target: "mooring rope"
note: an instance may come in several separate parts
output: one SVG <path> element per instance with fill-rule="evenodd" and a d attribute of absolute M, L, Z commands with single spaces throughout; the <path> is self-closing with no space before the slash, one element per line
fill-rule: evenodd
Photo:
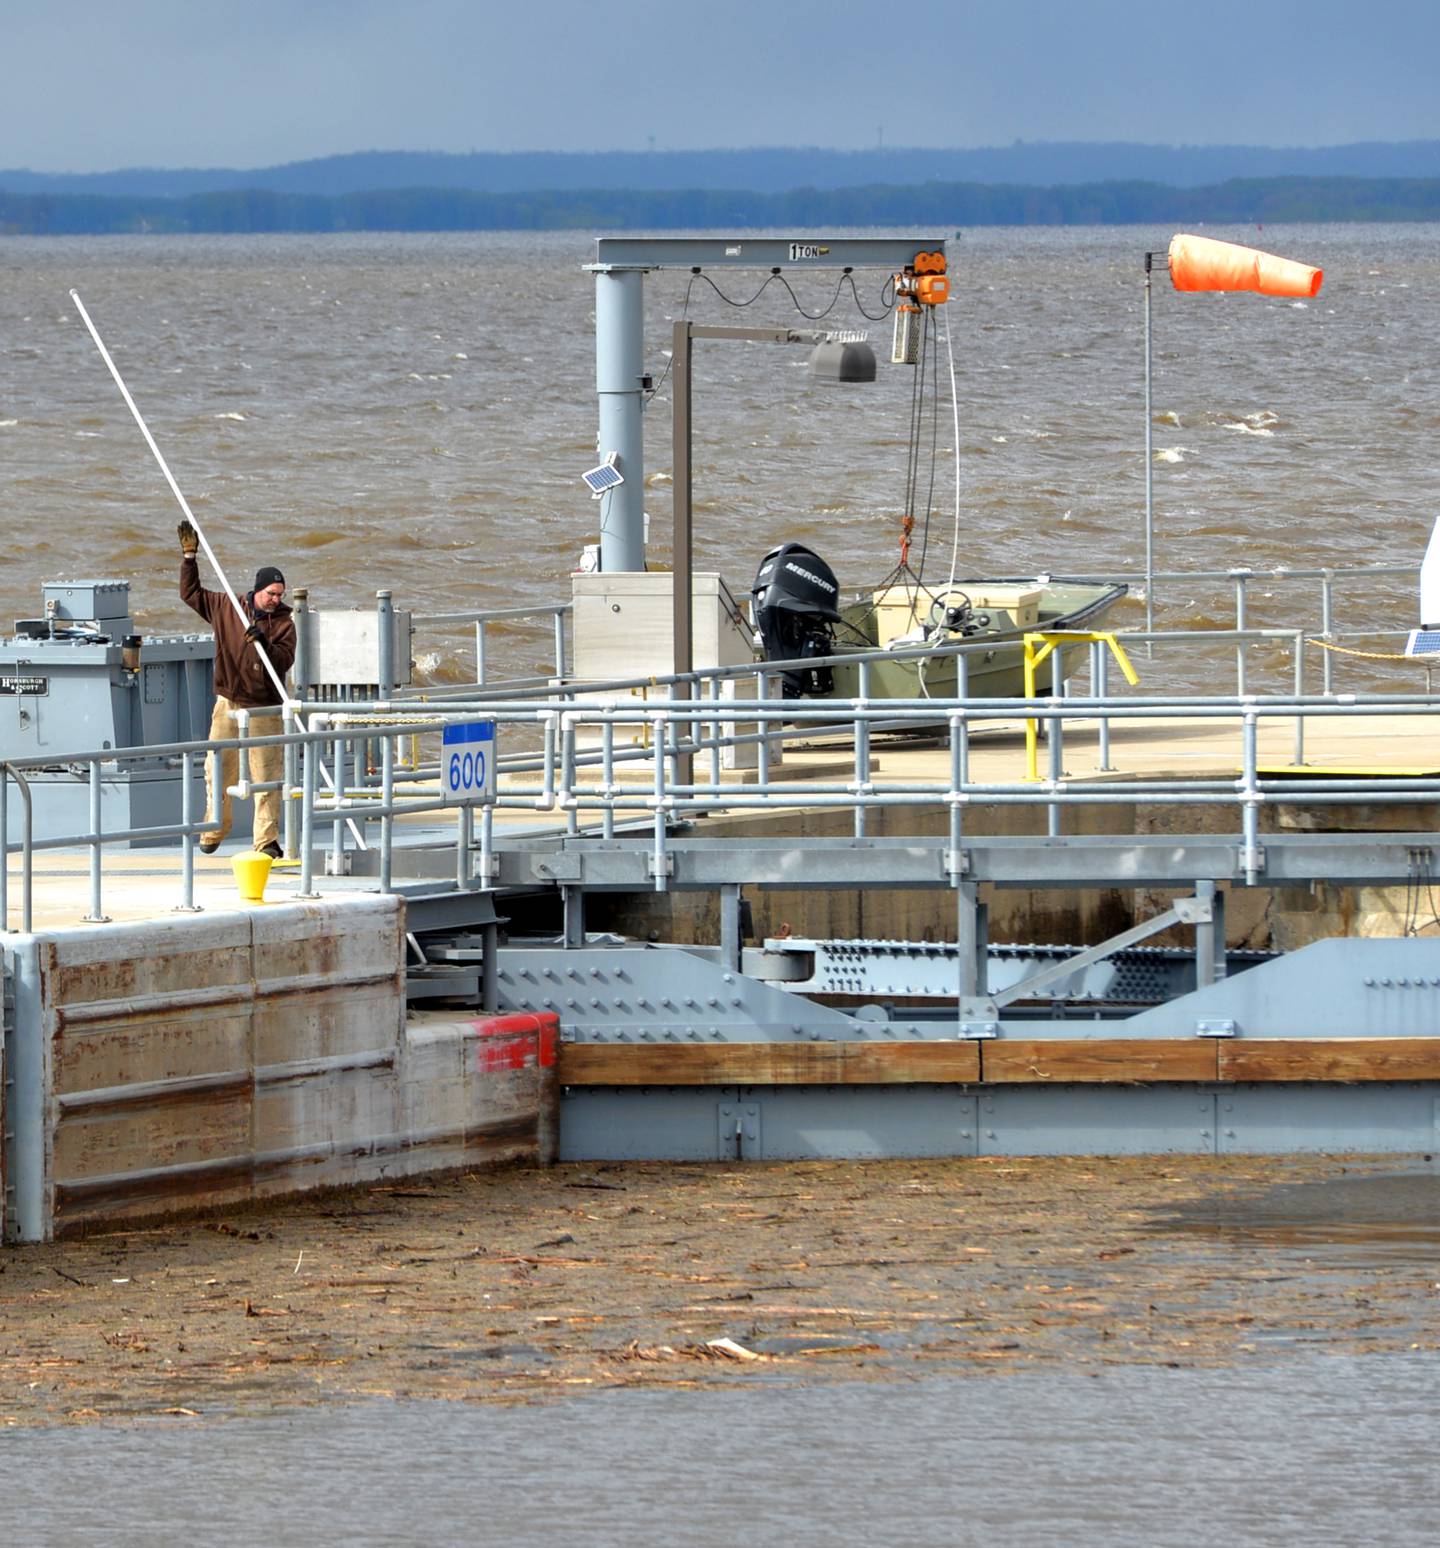
<path fill-rule="evenodd" d="M 1324 650 L 1366 659 L 1397 661 L 1416 661 L 1422 659 L 1399 653 L 1376 652 L 1341 646 L 1315 638 L 1307 638 L 1305 643 Z"/>

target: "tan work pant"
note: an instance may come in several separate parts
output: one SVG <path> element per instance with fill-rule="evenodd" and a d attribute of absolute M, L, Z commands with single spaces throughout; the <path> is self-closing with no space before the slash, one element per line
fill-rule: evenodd
<path fill-rule="evenodd" d="M 272 842 L 278 842 L 282 806 L 279 788 L 256 792 L 252 844 L 257 850 Z M 277 746 L 247 748 L 248 778 L 252 783 L 279 781 L 283 777 L 284 748 Z M 234 749 L 220 753 L 221 778 L 219 838 L 223 839 L 232 828 L 232 800 L 228 788 L 239 780 L 239 755 Z M 217 696 L 209 730 L 210 740 L 233 739 L 239 735 L 235 706 L 223 696 Z M 279 708 L 272 712 L 250 709 L 249 734 L 259 736 L 279 734 L 283 728 Z M 212 787 L 212 757 L 205 759 L 207 806 L 207 815 L 216 811 L 215 792 Z"/>

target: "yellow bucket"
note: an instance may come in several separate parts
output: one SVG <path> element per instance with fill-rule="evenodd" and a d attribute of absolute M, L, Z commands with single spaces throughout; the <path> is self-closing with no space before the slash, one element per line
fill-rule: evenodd
<path fill-rule="evenodd" d="M 241 901 L 261 903 L 273 861 L 270 856 L 257 852 L 238 854 L 231 860 Z"/>

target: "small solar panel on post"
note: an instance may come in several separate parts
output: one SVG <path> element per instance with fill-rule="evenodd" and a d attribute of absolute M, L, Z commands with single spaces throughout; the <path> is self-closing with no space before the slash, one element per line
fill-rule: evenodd
<path fill-rule="evenodd" d="M 583 480 L 594 496 L 598 497 L 610 489 L 624 483 L 624 477 L 612 463 L 606 463 L 581 474 Z"/>

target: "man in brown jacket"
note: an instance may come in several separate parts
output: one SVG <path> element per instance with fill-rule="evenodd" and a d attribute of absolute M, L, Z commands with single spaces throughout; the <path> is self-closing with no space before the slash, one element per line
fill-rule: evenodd
<path fill-rule="evenodd" d="M 200 539 L 188 519 L 178 526 L 182 555 L 180 575 L 180 598 L 211 625 L 215 636 L 215 705 L 209 731 L 210 740 L 233 739 L 240 735 L 234 711 L 244 708 L 250 712 L 250 734 L 260 736 L 279 734 L 282 696 L 256 648 L 261 645 L 282 682 L 293 662 L 297 643 L 292 611 L 283 601 L 285 582 L 281 570 L 269 565 L 257 572 L 254 589 L 240 600 L 249 625 L 243 624 L 225 592 L 205 589 L 200 583 L 197 554 Z M 279 841 L 281 792 L 274 789 L 256 791 L 253 848 L 278 860 L 283 853 Z M 198 845 L 204 853 L 214 853 L 233 825 L 229 787 L 238 781 L 238 754 L 233 750 L 222 753 L 219 801 L 220 827 L 206 832 Z M 248 778 L 256 784 L 281 781 L 283 773 L 283 748 L 273 746 L 248 749 Z M 206 758 L 207 812 L 216 811 L 216 793 L 211 787 L 211 760 Z"/>

